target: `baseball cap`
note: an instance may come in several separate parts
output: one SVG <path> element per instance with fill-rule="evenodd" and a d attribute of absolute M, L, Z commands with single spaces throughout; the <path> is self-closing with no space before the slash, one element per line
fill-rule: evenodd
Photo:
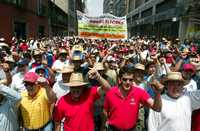
<path fill-rule="evenodd" d="M 28 82 L 35 83 L 39 77 L 39 75 L 38 75 L 34 72 L 27 72 L 24 76 L 24 82 Z"/>
<path fill-rule="evenodd" d="M 183 70 L 186 71 L 190 71 L 195 72 L 196 70 L 194 65 L 192 64 L 184 64 L 183 66 Z"/>
<path fill-rule="evenodd" d="M 18 61 L 17 64 L 18 66 L 23 65 L 28 65 L 29 61 L 28 63 L 28 59 L 22 59 Z"/>

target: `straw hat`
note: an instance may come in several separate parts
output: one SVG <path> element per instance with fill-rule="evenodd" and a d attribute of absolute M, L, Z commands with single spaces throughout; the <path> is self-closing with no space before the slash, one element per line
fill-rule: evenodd
<path fill-rule="evenodd" d="M 184 83 L 185 85 L 186 83 L 186 82 L 183 78 L 181 73 L 179 72 L 169 72 L 165 78 L 164 78 L 162 82 L 164 83 L 162 84 L 165 84 L 169 81 L 179 81 Z"/>
<path fill-rule="evenodd" d="M 67 54 L 67 51 L 65 49 L 61 49 L 59 52 L 59 54 Z"/>
<path fill-rule="evenodd" d="M 65 83 L 66 86 L 73 87 L 77 87 L 87 85 L 88 83 L 84 81 L 83 76 L 81 73 L 72 73 L 70 77 L 69 83 Z"/>
<path fill-rule="evenodd" d="M 66 65 L 68 66 L 64 66 L 61 70 L 56 71 L 63 74 L 64 73 L 70 73 L 74 72 L 74 66 L 70 65 Z"/>
<path fill-rule="evenodd" d="M 11 55 L 6 57 L 5 58 L 6 63 L 7 62 L 11 62 L 14 63 L 15 61 Z"/>
<path fill-rule="evenodd" d="M 188 54 L 190 52 L 188 48 L 184 48 L 181 52 L 181 53 Z"/>
<path fill-rule="evenodd" d="M 99 62 L 98 62 L 94 64 L 94 68 L 97 70 L 105 70 L 103 63 Z"/>
<path fill-rule="evenodd" d="M 136 65 L 135 63 L 134 70 L 140 70 L 145 71 L 145 66 L 143 64 L 137 63 Z"/>
<path fill-rule="evenodd" d="M 80 45 L 75 45 L 72 47 L 72 51 L 78 51 L 83 52 L 83 47 Z"/>
<path fill-rule="evenodd" d="M 37 49 L 38 50 L 34 50 L 33 52 L 33 56 L 41 55 L 43 53 L 41 51 Z"/>

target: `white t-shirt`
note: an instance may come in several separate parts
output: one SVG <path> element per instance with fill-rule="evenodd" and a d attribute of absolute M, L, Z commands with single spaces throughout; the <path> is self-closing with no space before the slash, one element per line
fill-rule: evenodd
<path fill-rule="evenodd" d="M 162 96 L 162 108 L 161 112 L 156 112 L 152 110 L 151 109 L 149 113 L 148 126 L 148 131 L 191 131 L 191 117 L 192 111 L 200 108 L 200 90 L 196 90 L 198 91 L 188 92 L 187 92 L 182 96 L 177 99 L 173 99 L 166 95 L 166 94 Z"/>
<path fill-rule="evenodd" d="M 66 60 L 63 62 L 58 59 L 58 60 L 55 61 L 52 66 L 52 69 L 62 69 L 64 65 L 69 65 L 69 60 Z"/>
<path fill-rule="evenodd" d="M 142 59 L 146 59 L 147 56 L 149 52 L 148 50 L 143 50 L 145 51 L 141 52 L 141 55 Z"/>
<path fill-rule="evenodd" d="M 25 90 L 26 90 L 26 89 L 23 82 L 24 78 L 24 75 L 20 72 L 19 72 L 13 76 L 12 79 L 11 88 L 17 91 L 17 92 L 21 92 Z"/>
<path fill-rule="evenodd" d="M 64 85 L 63 81 L 60 81 L 56 82 L 53 86 L 53 91 L 56 95 L 58 99 L 57 98 L 57 102 L 60 98 L 68 93 L 70 92 L 68 91 L 70 91 L 68 86 Z"/>
<path fill-rule="evenodd" d="M 58 70 L 62 70 L 65 65 L 69 65 L 69 60 L 66 60 L 63 62 L 58 59 L 58 60 L 55 61 L 52 66 L 52 69 L 56 70 L 60 69 Z M 55 80 L 58 81 L 62 80 L 62 74 L 60 73 L 56 73 Z"/>

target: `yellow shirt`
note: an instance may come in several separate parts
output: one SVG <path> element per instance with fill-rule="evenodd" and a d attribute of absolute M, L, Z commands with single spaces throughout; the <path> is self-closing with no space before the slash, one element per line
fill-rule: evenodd
<path fill-rule="evenodd" d="M 42 127 L 50 120 L 51 116 L 50 109 L 50 105 L 51 105 L 48 101 L 47 95 L 45 90 L 44 88 L 40 88 L 37 94 L 33 98 L 29 96 L 27 91 L 22 92 L 22 98 L 20 108 L 22 116 L 23 122 L 23 126 L 28 129 L 37 129 Z"/>

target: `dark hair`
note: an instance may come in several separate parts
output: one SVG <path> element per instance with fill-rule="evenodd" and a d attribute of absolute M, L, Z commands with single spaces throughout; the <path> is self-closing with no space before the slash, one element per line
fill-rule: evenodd
<path fill-rule="evenodd" d="M 29 52 L 25 53 L 23 55 L 24 58 L 32 59 L 31 53 Z"/>
<path fill-rule="evenodd" d="M 119 77 L 120 79 L 123 75 L 124 74 L 133 74 L 133 68 L 131 68 L 127 66 L 124 66 L 120 68 L 119 73 Z"/>

